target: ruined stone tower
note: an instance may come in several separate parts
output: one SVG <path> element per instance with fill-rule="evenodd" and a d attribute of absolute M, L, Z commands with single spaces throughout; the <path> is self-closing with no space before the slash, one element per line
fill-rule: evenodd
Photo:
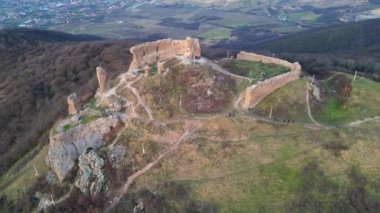
<path fill-rule="evenodd" d="M 78 113 L 79 112 L 81 107 L 81 103 L 80 98 L 76 95 L 78 94 L 74 93 L 67 97 L 68 110 L 70 115 L 74 115 Z"/>
<path fill-rule="evenodd" d="M 162 63 L 158 63 L 157 66 L 157 70 L 159 75 L 161 75 L 164 71 L 164 64 Z"/>
<path fill-rule="evenodd" d="M 189 37 L 184 40 L 184 47 L 186 51 L 184 52 L 184 56 L 185 56 L 191 59 L 196 58 L 196 59 L 200 58 L 201 54 L 201 50 L 200 43 L 198 39 L 194 39 Z"/>
<path fill-rule="evenodd" d="M 129 70 L 131 71 L 135 71 L 139 69 L 143 69 L 145 65 L 151 66 L 158 63 L 172 58 L 178 56 L 184 56 L 190 59 L 199 58 L 201 57 L 201 48 L 200 44 L 199 39 L 191 38 L 189 37 L 184 40 L 180 40 L 164 39 L 152 42 L 149 42 L 134 46 L 130 50 L 133 56 L 132 62 L 131 62 Z"/>
<path fill-rule="evenodd" d="M 106 83 L 107 79 L 106 72 L 102 67 L 98 66 L 96 69 L 97 77 L 99 85 L 99 93 L 103 94 L 106 90 Z"/>
<path fill-rule="evenodd" d="M 146 65 L 144 68 L 144 73 L 145 77 L 149 77 L 150 73 L 150 66 Z"/>

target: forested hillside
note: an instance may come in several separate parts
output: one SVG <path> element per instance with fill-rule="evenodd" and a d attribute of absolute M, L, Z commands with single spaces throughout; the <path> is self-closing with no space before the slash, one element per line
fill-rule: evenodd
<path fill-rule="evenodd" d="M 0 120 L 0 171 L 1 175 L 14 162 L 39 143 L 47 143 L 47 132 L 58 118 L 67 115 L 66 98 L 70 93 L 75 92 L 81 95 L 93 95 L 97 87 L 95 71 L 96 66 L 101 65 L 106 69 L 111 78 L 128 69 L 130 58 L 129 48 L 135 42 L 127 41 L 104 41 L 92 36 L 76 36 L 63 33 L 49 31 L 22 29 L 8 29 L 0 31 Z"/>

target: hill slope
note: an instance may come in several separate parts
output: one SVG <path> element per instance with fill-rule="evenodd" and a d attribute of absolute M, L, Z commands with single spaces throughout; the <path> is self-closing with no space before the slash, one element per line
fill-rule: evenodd
<path fill-rule="evenodd" d="M 95 68 L 99 65 L 104 66 L 111 77 L 116 75 L 118 71 L 127 69 L 130 61 L 129 47 L 134 43 L 129 41 L 100 41 L 98 37 L 78 36 L 56 32 L 39 30 L 19 29 L 0 30 L 0 77 L 1 81 L 0 86 L 0 144 L 2 148 L 0 152 L 0 174 L 30 149 L 40 142 L 48 142 L 40 138 L 52 125 L 58 117 L 66 114 L 66 96 L 74 91 L 80 94 L 90 94 L 94 92 L 96 87 Z"/>
<path fill-rule="evenodd" d="M 298 61 L 302 64 L 304 71 L 313 74 L 327 74 L 330 70 L 345 72 L 352 74 L 356 71 L 361 75 L 380 82 L 380 64 L 378 59 L 380 58 L 380 40 L 378 36 L 380 32 L 380 19 L 374 19 L 360 22 L 337 25 L 316 29 L 300 33 L 294 34 L 290 36 L 278 39 L 268 41 L 257 44 L 245 44 L 247 43 L 230 44 L 230 46 L 235 49 L 241 48 L 250 51 L 266 52 L 268 54 L 276 53 L 280 57 L 293 61 Z"/>
<path fill-rule="evenodd" d="M 379 52 L 380 48 L 380 40 L 378 36 L 380 32 L 380 19 L 375 19 L 359 22 L 336 25 L 312 30 L 300 33 L 284 38 L 267 42 L 257 45 L 257 48 L 269 50 L 275 52 L 309 53 L 337 53 L 364 51 Z"/>

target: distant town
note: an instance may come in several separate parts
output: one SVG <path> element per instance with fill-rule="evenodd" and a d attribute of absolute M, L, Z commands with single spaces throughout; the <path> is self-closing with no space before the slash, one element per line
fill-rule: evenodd
<path fill-rule="evenodd" d="M 124 8 L 143 0 L 66 0 L 16 0 L 18 1 L 10 0 L 2 0 L 0 3 L 0 28 L 11 27 L 47 28 L 48 26 L 78 22 L 100 22 L 108 14 Z"/>

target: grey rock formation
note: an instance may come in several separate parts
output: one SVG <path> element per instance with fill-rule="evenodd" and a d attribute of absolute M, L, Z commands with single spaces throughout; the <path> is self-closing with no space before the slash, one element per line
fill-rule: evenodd
<path fill-rule="evenodd" d="M 134 207 L 133 212 L 134 213 L 142 213 L 146 212 L 145 210 L 145 206 L 143 200 L 141 199 L 139 199 L 137 205 Z"/>
<path fill-rule="evenodd" d="M 104 165 L 105 163 L 103 159 L 97 155 L 93 149 L 87 150 L 79 156 L 78 166 L 79 168 L 78 176 L 75 182 L 75 186 L 77 186 L 83 193 L 88 194 L 100 194 L 105 184 Z"/>
<path fill-rule="evenodd" d="M 44 197 L 42 198 L 41 199 L 36 210 L 36 212 L 46 212 L 46 210 L 47 210 L 49 206 L 54 205 L 54 202 L 49 198 Z"/>
<path fill-rule="evenodd" d="M 96 150 L 104 145 L 103 137 L 110 132 L 112 128 L 117 126 L 119 122 L 119 119 L 115 117 L 109 117 L 105 118 L 101 118 L 90 123 L 86 125 L 81 125 L 66 132 L 58 133 L 50 133 L 50 145 L 46 162 L 51 168 L 55 173 L 60 181 L 63 181 L 75 166 L 75 163 L 81 153 L 82 153 L 90 147 Z"/>
<path fill-rule="evenodd" d="M 116 146 L 112 146 L 112 148 L 110 150 L 109 159 L 112 164 L 112 167 L 117 168 L 121 167 L 123 163 L 124 158 L 125 150 L 124 146 L 120 145 L 114 145 Z"/>
<path fill-rule="evenodd" d="M 317 85 L 313 85 L 311 86 L 312 92 L 312 94 L 315 99 L 320 102 L 322 102 L 321 94 L 320 90 Z"/>
<path fill-rule="evenodd" d="M 108 96 L 105 96 L 101 97 L 101 104 L 107 106 L 107 107 L 110 111 L 119 112 L 125 107 L 128 105 L 128 101 L 118 96 L 112 94 Z"/>

